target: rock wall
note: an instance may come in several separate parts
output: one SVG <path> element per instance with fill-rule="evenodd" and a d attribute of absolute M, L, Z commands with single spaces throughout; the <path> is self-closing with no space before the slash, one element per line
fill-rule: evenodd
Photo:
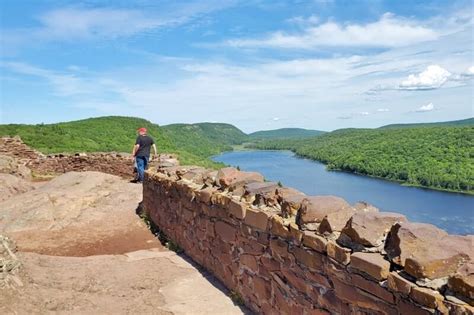
<path fill-rule="evenodd" d="M 96 171 L 119 176 L 130 179 L 134 177 L 133 168 L 133 163 L 129 154 L 113 153 L 93 153 L 57 154 L 45 155 L 28 147 L 19 137 L 12 138 L 3 136 L 0 140 L 0 155 L 14 158 L 20 161 L 37 176 L 52 176 L 72 171 Z M 160 163 L 165 160 L 174 165 L 177 163 L 176 157 L 168 154 L 162 154 L 159 158 Z M 5 159 L 0 159 L 0 169 L 3 165 L 1 162 Z"/>
<path fill-rule="evenodd" d="M 382 212 L 363 202 L 351 206 L 342 199 L 334 196 L 307 196 L 293 189 L 266 182 L 260 174 L 239 171 L 230 167 L 216 172 L 197 167 L 165 167 L 158 171 L 151 169 L 147 172 L 143 192 L 143 207 L 160 229 L 183 249 L 192 259 L 215 275 L 255 313 L 268 314 L 473 314 L 474 297 L 473 236 L 453 236 L 431 225 L 411 223 L 401 214 Z"/>

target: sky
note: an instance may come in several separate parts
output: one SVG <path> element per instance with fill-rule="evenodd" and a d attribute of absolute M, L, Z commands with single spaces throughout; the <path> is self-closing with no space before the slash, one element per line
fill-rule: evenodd
<path fill-rule="evenodd" d="M 245 132 L 291 127 L 325 130 L 353 127 L 371 128 L 393 123 L 447 121 L 472 117 L 474 94 L 474 9 L 472 0 L 273 0 L 207 0 L 191 1 L 129 0 L 78 1 L 56 0 L 2 0 L 0 7 L 0 123 L 50 123 L 111 115 L 142 117 L 160 125 L 175 123 L 222 122 L 234 124 Z"/>

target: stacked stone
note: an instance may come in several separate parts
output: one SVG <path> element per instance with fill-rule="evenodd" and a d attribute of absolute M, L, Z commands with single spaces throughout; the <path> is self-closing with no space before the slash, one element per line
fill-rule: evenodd
<path fill-rule="evenodd" d="M 225 168 L 218 172 L 191 166 L 172 166 L 148 171 L 145 178 L 143 206 L 153 221 L 193 259 L 212 273 L 231 290 L 239 294 L 249 308 L 258 313 L 267 314 L 345 314 L 349 313 L 372 314 L 473 314 L 473 295 L 474 275 L 472 266 L 473 236 L 451 236 L 431 225 L 410 223 L 403 215 L 379 211 L 374 207 L 362 202 L 352 206 L 340 198 L 332 196 L 307 196 L 300 192 L 268 182 L 259 173 L 241 172 L 233 168 Z"/>
<path fill-rule="evenodd" d="M 14 157 L 20 159 L 28 159 L 28 160 L 40 158 L 45 156 L 43 154 L 31 148 L 22 141 L 20 137 L 0 137 L 0 155 L 5 155 Z"/>

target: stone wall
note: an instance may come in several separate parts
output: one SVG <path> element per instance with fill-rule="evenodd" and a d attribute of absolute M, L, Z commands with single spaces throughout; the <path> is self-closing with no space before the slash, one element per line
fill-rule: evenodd
<path fill-rule="evenodd" d="M 245 302 L 248 307 L 257 313 L 272 314 L 473 314 L 474 297 L 473 250 L 473 236 L 453 236 L 431 225 L 411 223 L 401 214 L 383 212 L 363 202 L 351 206 L 341 198 L 330 196 L 307 196 L 293 189 L 266 182 L 260 174 L 239 171 L 230 167 L 216 172 L 197 167 L 165 167 L 157 171 L 151 168 L 145 176 L 143 208 L 164 233 L 181 247 L 192 259 L 212 273 Z"/>
<path fill-rule="evenodd" d="M 12 138 L 3 136 L 0 140 L 0 155 L 12 157 L 21 161 L 22 165 L 33 171 L 33 174 L 37 176 L 52 176 L 72 171 L 97 171 L 119 176 L 130 179 L 134 177 L 133 169 L 133 162 L 130 154 L 122 153 L 93 153 L 55 154 L 45 155 L 29 147 L 18 137 Z M 172 155 L 166 154 L 161 154 L 157 162 L 151 162 L 152 165 L 159 161 L 162 165 L 164 161 L 169 161 L 174 166 L 177 162 L 176 158 Z"/>

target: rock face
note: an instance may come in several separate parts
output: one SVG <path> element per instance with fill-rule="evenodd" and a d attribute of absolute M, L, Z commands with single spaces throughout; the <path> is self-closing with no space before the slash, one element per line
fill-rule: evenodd
<path fill-rule="evenodd" d="M 471 261 L 459 268 L 455 274 L 451 275 L 448 281 L 448 285 L 449 289 L 460 296 L 465 298 L 465 299 L 469 304 L 474 305 L 474 262 Z"/>
<path fill-rule="evenodd" d="M 8 199 L 13 196 L 29 191 L 34 189 L 34 185 L 27 181 L 21 178 L 8 174 L 4 174 L 0 173 L 0 202 Z"/>
<path fill-rule="evenodd" d="M 386 235 L 389 232 L 393 224 L 406 221 L 406 217 L 398 213 L 382 212 L 356 212 L 347 223 L 342 231 L 338 242 L 354 249 L 355 250 L 360 250 L 364 247 L 377 247 L 382 246 Z"/>
<path fill-rule="evenodd" d="M 385 249 L 389 258 L 394 262 L 405 267 L 405 271 L 409 274 L 417 278 L 423 278 L 434 279 L 448 276 L 454 273 L 465 263 L 474 257 L 473 236 L 452 236 L 430 224 L 402 222 L 393 226 L 387 239 Z"/>
<path fill-rule="evenodd" d="M 31 170 L 24 165 L 25 164 L 21 162 L 17 159 L 13 157 L 5 155 L 0 155 L 0 173 L 3 173 L 12 175 L 25 179 L 30 179 L 31 177 Z"/>
<path fill-rule="evenodd" d="M 315 226 L 319 224 L 328 214 L 336 212 L 343 211 L 350 209 L 350 205 L 346 201 L 341 198 L 334 196 L 313 196 L 311 197 L 307 197 L 301 202 L 301 206 L 298 211 L 297 218 L 297 223 L 301 228 L 306 229 L 310 229 L 316 230 Z"/>
<path fill-rule="evenodd" d="M 16 242 L 20 250 L 28 250 L 43 253 L 54 253 L 60 255 L 70 255 L 76 251 L 85 254 L 93 252 L 100 247 L 97 243 L 100 239 L 104 248 L 113 241 L 119 240 L 127 250 L 127 242 L 133 243 L 134 236 L 130 234 L 137 228 L 129 223 L 137 221 L 135 210 L 141 200 L 142 185 L 131 184 L 116 176 L 97 172 L 71 172 L 60 176 L 34 190 L 10 198 L 0 203 L 0 233 L 12 237 Z M 80 232 L 86 229 L 91 229 L 97 226 L 94 233 L 85 234 Z M 151 234 L 147 239 L 153 239 Z"/>

